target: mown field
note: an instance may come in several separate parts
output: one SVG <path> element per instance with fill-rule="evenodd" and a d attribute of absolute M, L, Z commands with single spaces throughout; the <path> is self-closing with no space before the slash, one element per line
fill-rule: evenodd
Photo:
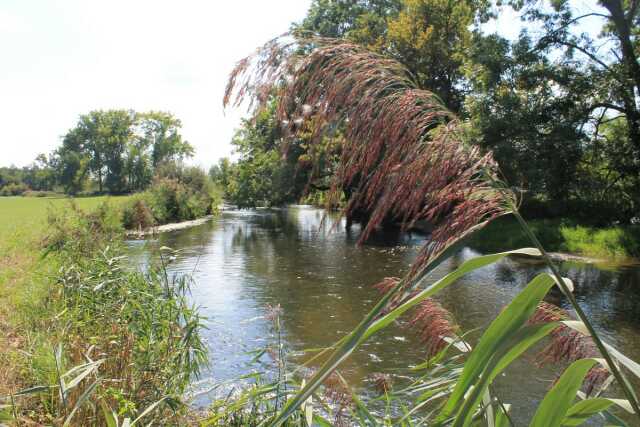
<path fill-rule="evenodd" d="M 46 224 L 47 215 L 50 209 L 60 209 L 67 208 L 72 199 L 80 208 L 89 210 L 93 209 L 105 201 L 116 204 L 122 203 L 131 196 L 99 196 L 97 197 L 87 197 L 71 199 L 67 197 L 48 198 L 26 197 L 0 197 L 0 248 L 6 245 L 12 237 L 18 234 L 21 239 L 37 236 L 43 231 Z"/>

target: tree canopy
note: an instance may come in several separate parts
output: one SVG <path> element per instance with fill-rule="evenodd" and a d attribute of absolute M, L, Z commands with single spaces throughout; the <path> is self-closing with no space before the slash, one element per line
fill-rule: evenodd
<path fill-rule="evenodd" d="M 41 191 L 52 191 L 58 188 L 69 194 L 76 194 L 82 191 L 94 192 L 123 193 L 143 190 L 148 187 L 158 168 L 168 163 L 179 162 L 194 155 L 194 149 L 180 134 L 182 123 L 170 112 L 154 111 L 140 113 L 129 110 L 96 110 L 79 116 L 77 124 L 63 135 L 61 145 L 49 155 L 40 154 L 32 165 L 21 168 L 14 167 L 0 168 L 0 195 L 18 195 L 28 190 Z"/>
<path fill-rule="evenodd" d="M 571 215 L 598 222 L 625 221 L 637 215 L 640 204 L 640 69 L 638 58 L 640 51 L 640 6 L 638 1 L 602 0 L 583 13 L 584 5 L 576 1 L 513 0 L 505 2 L 434 0 L 314 0 L 304 20 L 293 26 L 293 33 L 303 37 L 310 34 L 342 38 L 400 62 L 409 70 L 410 78 L 418 87 L 435 93 L 449 109 L 462 117 L 467 141 L 486 151 L 492 151 L 507 182 L 522 194 L 525 208 L 538 215 Z M 247 170 L 257 170 L 264 166 L 264 158 L 254 154 L 261 151 L 266 157 L 273 156 L 275 168 L 288 164 L 297 164 L 296 182 L 285 201 L 297 200 L 304 194 L 325 186 L 321 180 L 335 170 L 335 153 L 340 152 L 342 129 L 337 128 L 320 143 L 311 144 L 298 131 L 296 142 L 284 141 L 279 134 L 263 135 L 260 142 L 251 136 L 268 111 L 256 112 L 260 117 L 245 121 L 234 140 L 239 158 L 237 165 Z M 482 24 L 504 12 L 505 8 L 511 8 L 522 18 L 522 31 L 514 41 L 486 31 Z M 286 199 L 268 196 L 283 193 L 275 188 L 285 181 L 261 180 L 263 197 L 278 204 Z M 310 113 L 297 126 L 309 126 L 315 119 Z M 587 205 L 599 211 L 598 216 L 586 211 Z M 246 198 L 248 205 L 256 204 L 256 199 Z M 233 185 L 244 186 L 241 178 Z"/>
<path fill-rule="evenodd" d="M 149 184 L 156 168 L 164 162 L 179 161 L 194 154 L 193 148 L 180 134 L 181 122 L 170 113 L 153 111 L 144 113 L 124 110 L 98 110 L 80 116 L 76 126 L 68 131 L 63 138 L 62 146 L 54 152 L 53 163 L 61 183 L 67 192 L 74 193 L 78 191 L 85 185 L 88 178 L 94 178 L 100 192 L 106 190 L 112 193 L 118 193 L 143 189 Z"/>

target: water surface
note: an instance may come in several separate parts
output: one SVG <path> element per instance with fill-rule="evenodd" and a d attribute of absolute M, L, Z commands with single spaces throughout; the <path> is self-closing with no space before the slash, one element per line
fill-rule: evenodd
<path fill-rule="evenodd" d="M 207 319 L 204 333 L 210 350 L 211 364 L 198 388 L 205 389 L 209 385 L 245 374 L 253 356 L 250 352 L 273 341 L 270 321 L 264 318 L 269 306 L 280 304 L 286 345 L 291 354 L 304 349 L 329 346 L 355 326 L 375 303 L 379 295 L 371 286 L 386 277 L 401 276 L 407 272 L 418 249 L 424 242 L 423 235 L 386 232 L 373 236 L 365 246 L 357 247 L 358 227 L 346 232 L 343 223 L 336 224 L 331 216 L 324 219 L 324 210 L 301 206 L 278 210 L 226 211 L 210 222 L 193 228 L 160 235 L 157 240 L 130 243 L 133 255 L 143 262 L 161 245 L 181 250 L 169 269 L 174 273 L 193 274 L 192 298 Z M 640 268 L 601 268 L 591 265 L 566 263 L 562 266 L 565 275 L 576 283 L 576 296 L 605 339 L 634 360 L 640 360 Z M 529 280 L 545 268 L 538 263 L 522 260 L 508 259 L 469 274 L 436 297 L 452 313 L 464 331 L 485 327 Z M 400 325 L 392 325 L 371 339 L 345 363 L 340 372 L 355 386 L 366 392 L 372 389 L 370 375 L 377 372 L 387 372 L 399 376 L 407 375 L 407 367 L 425 361 L 425 348 L 413 332 Z M 515 362 L 498 381 L 495 391 L 514 407 L 512 411 L 521 420 L 529 419 L 558 372 L 558 367 L 537 367 L 532 353 Z M 448 273 L 461 263 L 480 253 L 465 247 L 437 268 L 431 276 L 434 280 Z M 568 304 L 557 290 L 548 295 L 549 301 L 567 308 Z M 216 392 L 200 395 L 196 402 L 203 404 L 216 396 Z M 469 338 L 474 343 L 477 333 Z"/>

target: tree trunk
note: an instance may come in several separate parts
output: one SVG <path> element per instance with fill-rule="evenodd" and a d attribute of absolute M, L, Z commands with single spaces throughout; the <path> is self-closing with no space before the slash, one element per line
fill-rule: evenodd
<path fill-rule="evenodd" d="M 630 23 L 632 23 L 634 17 L 631 10 L 629 16 L 625 16 L 625 14 L 621 0 L 601 0 L 601 4 L 608 10 L 611 16 L 611 20 L 615 28 L 616 35 L 620 43 L 622 54 L 623 69 L 626 75 L 623 79 L 622 85 L 623 97 L 629 129 L 628 134 L 630 141 L 635 149 L 636 156 L 640 156 L 640 113 L 639 108 L 636 102 L 636 92 L 640 93 L 640 64 L 635 54 L 634 48 L 631 39 L 631 30 Z"/>

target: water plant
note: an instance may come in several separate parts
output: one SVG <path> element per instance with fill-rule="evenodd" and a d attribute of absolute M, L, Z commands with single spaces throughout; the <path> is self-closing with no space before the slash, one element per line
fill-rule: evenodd
<path fill-rule="evenodd" d="M 433 350 L 442 348 L 439 340 L 452 335 L 451 329 L 444 330 L 442 313 L 428 299 L 467 273 L 510 256 L 536 256 L 545 261 L 549 271 L 535 277 L 494 320 L 471 350 L 466 349 L 457 373 L 436 392 L 435 406 L 426 418 L 430 425 L 466 426 L 482 420 L 488 425 L 507 425 L 510 421 L 507 406 L 491 396 L 491 384 L 500 373 L 527 350 L 548 335 L 572 347 L 592 343 L 593 352 L 574 349 L 567 352 L 573 361 L 541 403 L 531 422 L 534 426 L 577 425 L 596 414 L 617 425 L 625 424 L 607 410 L 613 405 L 621 406 L 640 420 L 640 405 L 626 374 L 640 375 L 639 366 L 602 340 L 573 295 L 573 284 L 563 277 L 519 212 L 516 194 L 500 178 L 499 170 L 490 153 L 483 153 L 465 141 L 464 124 L 432 93 L 418 87 L 408 70 L 397 62 L 348 42 L 299 33 L 286 35 L 268 42 L 251 56 L 240 61 L 231 75 L 224 99 L 224 105 L 237 105 L 250 98 L 250 109 L 264 109 L 272 99 L 276 104 L 276 116 L 287 132 L 294 136 L 303 122 L 311 123 L 312 140 L 319 141 L 339 130 L 344 137 L 339 162 L 332 183 L 331 197 L 336 200 L 344 194 L 348 200 L 343 213 L 349 216 L 357 210 L 369 212 L 361 237 L 361 243 L 385 220 L 394 220 L 409 228 L 418 221 L 427 221 L 434 228 L 408 275 L 391 283 L 384 295 L 354 330 L 329 349 L 321 366 L 289 400 L 278 414 L 266 420 L 265 424 L 278 426 L 299 415 L 299 410 L 360 344 L 409 310 L 423 304 L 423 314 L 432 328 L 421 326 Z M 534 247 L 482 256 L 469 260 L 441 279 L 433 282 L 428 275 L 465 240 L 494 219 L 509 214 L 515 217 L 523 233 Z M 536 322 L 536 310 L 552 286 L 557 286 L 576 312 L 577 321 L 551 317 L 550 322 Z M 578 392 L 585 379 L 595 369 L 605 386 L 613 380 L 626 396 L 624 400 L 590 396 Z M 405 416 L 399 420 L 410 425 L 412 418 Z M 360 413 L 365 413 L 366 407 L 358 404 Z"/>

